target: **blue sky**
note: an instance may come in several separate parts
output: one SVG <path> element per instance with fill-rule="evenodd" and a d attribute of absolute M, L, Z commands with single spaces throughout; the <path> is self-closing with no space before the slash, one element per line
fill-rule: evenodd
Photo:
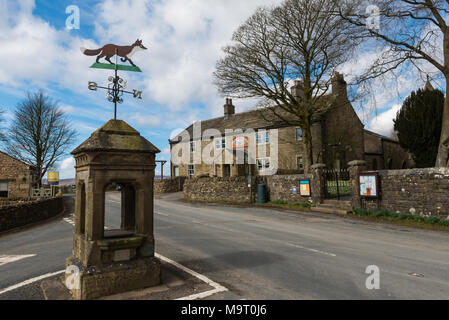
<path fill-rule="evenodd" d="M 211 82 L 216 60 L 221 56 L 221 48 L 229 42 L 233 32 L 258 6 L 279 3 L 275 0 L 150 0 L 146 1 L 112 0 L 99 1 L 0 0 L 0 91 L 1 99 L 0 108 L 6 111 L 6 117 L 9 121 L 18 102 L 24 98 L 27 90 L 43 89 L 45 93 L 56 99 L 70 118 L 79 134 L 75 147 L 87 138 L 94 130 L 113 117 L 113 105 L 105 100 L 104 92 L 87 90 L 87 81 L 95 81 L 100 85 L 106 85 L 110 71 L 89 68 L 95 58 L 82 55 L 78 47 L 95 49 L 111 42 L 122 45 L 132 44 L 138 37 L 149 50 L 136 53 L 133 60 L 142 69 L 143 73 L 121 73 L 128 81 L 128 88 L 143 90 L 143 101 L 124 96 L 126 101 L 118 107 L 118 117 L 126 121 L 160 149 L 159 159 L 169 159 L 168 139 L 173 132 L 186 127 L 196 120 L 203 120 L 222 115 L 224 100 Z M 405 73 L 394 85 L 398 89 L 393 91 L 390 83 L 377 89 L 377 109 L 368 108 L 357 111 L 369 129 L 386 135 L 391 129 L 392 119 L 403 97 L 424 84 L 424 80 Z M 66 8 L 69 4 L 80 7 L 80 30 L 66 30 Z M 61 178 L 74 178 L 73 159 L 69 154 L 57 165 Z M 369 54 L 364 54 L 357 63 L 342 67 L 344 75 L 356 73 L 363 65 L 369 62 Z M 237 113 L 254 107 L 254 101 L 235 101 Z"/>

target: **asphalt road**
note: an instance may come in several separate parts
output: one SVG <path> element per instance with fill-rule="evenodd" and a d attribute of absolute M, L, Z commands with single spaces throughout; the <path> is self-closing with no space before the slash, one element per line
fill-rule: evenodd
<path fill-rule="evenodd" d="M 176 195 L 164 195 L 155 200 L 155 232 L 157 252 L 202 274 L 228 288 L 229 292 L 216 294 L 210 299 L 449 299 L 449 233 L 430 231 L 361 221 L 318 213 L 297 213 L 260 208 L 196 205 L 179 202 Z M 22 232 L 0 237 L 0 289 L 43 274 L 64 269 L 64 259 L 71 254 L 73 226 L 63 220 L 57 220 Z M 119 215 L 120 199 L 117 193 L 107 194 L 107 207 L 106 226 L 113 227 L 119 225 Z M 368 290 L 365 285 L 367 277 L 366 267 L 376 265 L 380 271 L 380 290 Z M 2 257 L 33 255 L 17 261 L 2 263 Z"/>

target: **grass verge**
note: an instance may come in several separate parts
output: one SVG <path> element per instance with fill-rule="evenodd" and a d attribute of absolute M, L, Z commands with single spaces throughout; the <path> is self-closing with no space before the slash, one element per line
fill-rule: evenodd
<path fill-rule="evenodd" d="M 424 229 L 444 231 L 449 231 L 449 219 L 444 219 L 436 217 L 427 217 L 416 215 L 399 213 L 391 212 L 387 210 L 383 209 L 379 210 L 374 210 L 356 209 L 352 211 L 352 213 L 348 214 L 348 217 L 356 218 L 368 221 L 381 222 L 404 226 L 413 227 Z"/>
<path fill-rule="evenodd" d="M 263 204 L 251 203 L 247 203 L 228 201 L 215 201 L 211 202 L 205 201 L 196 201 L 185 198 L 182 199 L 183 202 L 193 203 L 216 204 L 231 205 L 249 207 L 266 207 L 279 208 L 291 210 L 302 211 L 310 211 L 311 204 L 304 202 L 290 203 L 283 201 L 271 201 Z"/>

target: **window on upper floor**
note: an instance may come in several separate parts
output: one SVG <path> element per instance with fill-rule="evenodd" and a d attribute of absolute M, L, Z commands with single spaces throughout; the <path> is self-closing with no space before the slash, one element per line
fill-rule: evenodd
<path fill-rule="evenodd" d="M 260 145 L 263 144 L 268 144 L 270 142 L 269 137 L 269 132 L 267 131 L 265 132 L 261 132 L 256 134 L 256 144 Z"/>
<path fill-rule="evenodd" d="M 224 138 L 220 138 L 222 139 L 216 139 L 215 142 L 215 149 L 225 149 L 226 147 L 226 139 Z"/>
<path fill-rule="evenodd" d="M 191 143 L 190 141 L 190 152 L 195 152 L 196 148 L 196 142 L 192 141 Z"/>
<path fill-rule="evenodd" d="M 301 128 L 296 128 L 296 140 L 298 141 L 302 141 L 303 139 L 303 133 Z"/>
<path fill-rule="evenodd" d="M 174 175 L 175 177 L 179 177 L 179 166 L 174 166 Z"/>

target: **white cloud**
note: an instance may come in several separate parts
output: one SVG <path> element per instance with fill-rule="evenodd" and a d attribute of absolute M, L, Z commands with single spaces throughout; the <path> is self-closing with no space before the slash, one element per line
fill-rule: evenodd
<path fill-rule="evenodd" d="M 161 122 L 161 118 L 160 116 L 150 115 L 145 115 L 138 113 L 136 113 L 126 118 L 136 123 L 140 126 L 150 127 L 154 127 L 159 126 Z"/>
<path fill-rule="evenodd" d="M 68 158 L 67 158 L 62 161 L 59 167 L 59 173 L 60 179 L 67 179 L 74 178 L 76 173 L 74 166 L 75 166 L 75 159 L 72 157 Z"/>
<path fill-rule="evenodd" d="M 107 0 L 100 5 L 100 12 L 96 26 L 96 34 L 105 41 L 112 40 L 123 43 L 127 43 L 139 38 L 143 39 L 144 44 L 149 48 L 149 52 L 141 52 L 136 59 L 146 75 L 145 81 L 146 93 L 150 95 L 153 100 L 174 110 L 187 109 L 192 102 L 202 102 L 215 117 L 218 107 L 220 116 L 222 101 L 212 81 L 212 75 L 217 60 L 221 55 L 221 48 L 229 42 L 234 31 L 244 20 L 250 16 L 258 6 L 279 2 L 274 0 L 249 0 L 245 1 L 235 0 L 224 1 L 214 0 L 210 1 L 200 0 L 169 0 L 160 2 L 150 1 Z"/>
<path fill-rule="evenodd" d="M 394 124 L 392 120 L 396 118 L 397 112 L 401 109 L 401 105 L 397 104 L 392 106 L 393 107 L 374 118 L 370 121 L 368 129 L 377 133 L 388 136 L 388 135 L 392 133 Z"/>
<path fill-rule="evenodd" d="M 169 157 L 170 153 L 170 146 L 166 146 L 162 151 L 161 154 L 164 155 L 168 155 Z"/>

